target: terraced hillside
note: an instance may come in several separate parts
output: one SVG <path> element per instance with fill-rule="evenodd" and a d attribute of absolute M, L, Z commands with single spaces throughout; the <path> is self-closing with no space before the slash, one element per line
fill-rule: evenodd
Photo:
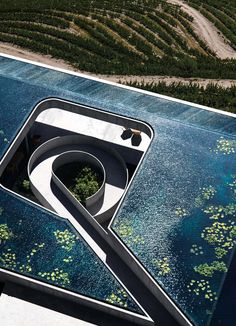
<path fill-rule="evenodd" d="M 169 75 L 188 77 L 235 78 L 236 60 L 220 60 L 213 51 L 208 48 L 206 44 L 194 31 L 192 25 L 193 18 L 179 7 L 163 0 L 142 0 L 130 1 L 126 0 L 120 1 L 116 0 L 110 1 L 100 0 L 88 1 L 58 0 L 50 2 L 43 0 L 34 1 L 16 0 L 9 3 L 0 0 L 0 41 L 10 43 L 41 53 L 65 60 L 80 70 L 105 74 L 123 74 L 146 75 L 150 74 Z M 200 10 L 205 12 L 209 2 L 223 3 L 223 0 L 207 0 Z M 234 31 L 228 40 L 234 45 Z M 199 1 L 191 0 L 193 6 L 199 7 Z M 231 15 L 236 13 L 235 5 Z M 222 32 L 228 37 L 221 27 Z"/>
<path fill-rule="evenodd" d="M 195 8 L 213 23 L 218 29 L 227 39 L 230 45 L 236 50 L 236 1 L 232 0 L 207 0 L 203 1 L 195 0 L 189 0 L 188 4 Z"/>

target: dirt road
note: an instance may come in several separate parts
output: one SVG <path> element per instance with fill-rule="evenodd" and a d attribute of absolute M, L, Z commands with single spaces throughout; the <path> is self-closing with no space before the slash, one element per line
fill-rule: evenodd
<path fill-rule="evenodd" d="M 89 75 L 104 79 L 109 81 L 125 83 L 128 82 L 135 82 L 133 81 L 148 83 L 155 83 L 164 82 L 168 85 L 174 82 L 177 83 L 181 82 L 187 85 L 191 82 L 198 84 L 205 87 L 209 84 L 215 84 L 219 85 L 223 87 L 229 87 L 236 84 L 236 80 L 225 80 L 211 79 L 191 78 L 187 78 L 164 76 L 146 76 L 114 75 L 100 75 L 84 72 Z M 29 51 L 19 47 L 14 46 L 10 44 L 2 43 L 0 41 L 0 53 L 4 53 L 26 59 L 60 68 L 65 69 L 72 71 L 81 72 L 81 71 L 75 69 L 64 61 L 55 59 L 49 56 L 42 55 L 35 53 Z"/>
<path fill-rule="evenodd" d="M 166 0 L 170 3 L 180 6 L 182 10 L 186 12 L 193 17 L 193 27 L 195 32 L 208 46 L 211 50 L 215 52 L 218 57 L 222 59 L 232 58 L 236 59 L 236 52 L 227 42 L 217 28 L 206 18 L 198 11 L 190 6 L 182 0 Z"/>

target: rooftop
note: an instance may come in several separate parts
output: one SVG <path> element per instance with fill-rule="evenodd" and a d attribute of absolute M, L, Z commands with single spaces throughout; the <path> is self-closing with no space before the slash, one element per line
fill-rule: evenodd
<path fill-rule="evenodd" d="M 226 321 L 232 324 L 236 317 L 225 303 L 225 296 L 229 301 L 231 293 L 227 292 L 235 260 L 233 256 L 236 238 L 236 227 L 235 223 L 236 205 L 235 197 L 236 169 L 234 162 L 236 147 L 236 124 L 234 115 L 123 86 L 101 81 L 95 78 L 52 69 L 4 56 L 0 56 L 0 137 L 1 141 L 0 154 L 2 158 L 9 152 L 14 140 L 37 105 L 46 99 L 57 98 L 101 111 L 141 121 L 150 126 L 153 131 L 153 137 L 149 145 L 145 135 L 140 150 L 144 152 L 125 194 L 108 226 L 104 232 L 106 241 L 123 259 L 143 282 L 150 292 L 150 298 L 155 295 L 181 325 L 214 325 L 220 321 L 222 309 L 225 313 L 222 323 Z M 73 225 L 67 220 L 1 187 L 0 192 L 0 224 L 5 225 L 10 230 L 9 239 L 0 245 L 0 255 L 1 277 L 7 280 L 7 275 L 15 275 L 15 282 L 18 275 L 62 288 L 67 293 L 74 293 L 103 302 L 114 307 L 118 311 L 126 310 L 137 317 L 134 322 L 150 321 L 150 317 L 158 323 L 158 317 L 152 315 L 152 310 L 141 301 L 141 306 L 123 283 L 113 273 L 106 258 L 98 257 L 95 248 L 91 249 L 85 234 L 81 235 L 79 222 Z M 94 137 L 94 127 L 84 128 L 89 118 L 74 113 L 81 122 L 81 128 L 74 131 Z M 106 130 L 107 124 L 103 122 L 100 129 L 102 141 L 108 141 Z M 54 127 L 65 129 L 66 121 L 61 115 Z M 59 239 L 60 235 L 66 235 L 70 241 L 66 250 Z M 46 116 L 50 111 L 44 111 L 37 121 L 45 123 Z M 111 124 L 113 135 L 122 127 Z M 46 266 L 45 257 L 54 257 Z M 98 224 L 94 223 L 94 228 L 99 230 Z M 111 139 L 116 143 L 116 135 Z"/>

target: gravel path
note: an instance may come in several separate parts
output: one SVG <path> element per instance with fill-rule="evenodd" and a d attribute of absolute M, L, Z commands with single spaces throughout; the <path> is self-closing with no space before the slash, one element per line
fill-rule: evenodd
<path fill-rule="evenodd" d="M 193 27 L 195 32 L 208 46 L 211 50 L 215 52 L 218 57 L 222 59 L 226 59 L 231 58 L 236 59 L 236 51 L 229 45 L 223 36 L 215 26 L 197 10 L 193 8 L 186 3 L 182 0 L 166 0 L 170 3 L 180 6 L 182 10 L 186 12 L 193 17 Z"/>

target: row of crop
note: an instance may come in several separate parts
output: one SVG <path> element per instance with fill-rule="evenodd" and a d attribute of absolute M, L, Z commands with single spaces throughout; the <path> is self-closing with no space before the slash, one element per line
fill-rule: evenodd
<path fill-rule="evenodd" d="M 157 38 L 147 32 L 145 36 L 143 30 L 140 31 L 144 37 L 149 38 L 149 42 L 155 42 L 155 46 L 161 49 L 166 55 L 172 55 L 174 50 L 170 48 L 172 38 L 185 52 L 189 52 L 185 41 L 167 24 L 156 15 L 155 16 L 147 9 L 148 17 L 142 16 L 134 12 L 132 14 L 129 10 L 125 10 L 126 14 L 135 19 L 140 21 L 140 24 L 143 20 L 143 25 L 149 29 L 158 29 L 159 36 L 168 44 L 168 46 L 160 40 L 157 45 Z M 94 26 L 94 21 L 91 29 L 91 19 L 83 20 L 79 22 L 80 18 L 74 18 L 78 16 L 69 12 L 52 11 L 46 10 L 45 12 L 48 16 L 44 16 L 41 11 L 36 14 L 34 20 L 40 22 L 44 18 L 50 17 L 49 15 L 50 11 L 53 15 L 50 22 L 44 21 L 44 23 L 58 25 L 58 20 L 64 24 L 63 27 L 68 27 L 70 22 L 71 21 L 76 20 L 77 25 L 83 25 L 91 35 L 103 44 L 105 43 L 109 43 L 109 47 L 112 47 L 115 51 L 123 54 L 130 55 L 130 48 L 127 52 L 127 47 L 114 40 L 113 36 L 106 32 L 106 37 L 104 37 L 104 27 L 102 31 L 98 26 Z M 112 19 L 103 17 L 103 22 L 109 27 L 125 38 L 130 37 L 129 31 L 128 31 L 119 24 L 115 24 Z M 140 44 L 140 38 L 138 38 L 137 34 L 133 33 L 129 42 L 133 45 L 138 46 L 141 51 L 148 51 L 148 55 L 151 55 L 152 51 L 143 45 Z M 81 8 L 80 9 L 79 13 L 90 15 L 88 10 Z M 19 13 L 14 12 L 9 15 L 8 18 L 14 17 L 18 19 Z M 27 13 L 22 13 L 22 20 L 25 20 L 27 15 L 28 19 L 32 16 Z M 193 51 L 190 51 L 190 54 L 198 54 Z M 98 15 L 90 14 L 94 18 Z M 100 17 L 100 22 L 102 19 L 100 15 Z"/>
<path fill-rule="evenodd" d="M 235 44 L 235 34 L 234 32 L 236 28 L 236 23 L 235 19 L 236 15 L 236 5 L 235 1 L 228 3 L 230 2 L 224 1 L 224 2 L 215 0 L 213 1 L 206 0 L 199 3 L 199 1 L 191 0 L 190 1 L 190 5 L 199 11 L 204 15 L 212 22 L 216 25 L 216 26 L 223 34 L 227 33 L 227 38 L 231 38 L 234 37 L 234 41 L 230 40 L 231 42 Z"/>
<path fill-rule="evenodd" d="M 191 83 L 187 85 L 182 83 L 172 83 L 168 85 L 164 82 L 154 83 L 147 83 L 143 81 L 141 82 L 133 81 L 135 82 L 126 83 L 126 85 L 143 89 L 157 93 L 169 96 L 178 98 L 184 100 L 194 102 L 202 105 L 236 113 L 236 86 L 225 88 L 217 85 L 209 84 L 205 87 L 199 85 L 195 83 Z"/>
<path fill-rule="evenodd" d="M 236 64 L 236 60 L 223 60 L 225 61 L 208 56 L 198 56 L 197 58 L 193 58 L 183 54 L 179 54 L 178 57 L 170 56 L 165 56 L 158 60 L 154 63 L 150 62 L 145 66 L 145 71 L 144 75 L 154 74 L 161 75 L 168 75 L 184 77 L 186 78 L 191 77 L 211 78 L 230 79 L 235 79 Z"/>
<path fill-rule="evenodd" d="M 73 21 L 75 15 L 78 15 L 72 12 L 66 11 L 66 12 L 59 10 L 54 9 L 52 10 L 46 9 L 48 10 L 44 10 L 43 12 L 49 14 L 47 15 L 52 15 L 59 18 L 66 20 L 64 21 L 69 21 L 69 22 Z M 87 15 L 87 11 L 85 11 L 85 15 Z"/>
<path fill-rule="evenodd" d="M 151 28 L 155 28 L 154 25 L 151 27 L 150 19 L 151 20 L 158 25 L 155 27 L 158 28 L 158 32 L 161 38 L 169 44 L 172 44 L 166 38 L 162 32 L 161 34 L 161 29 L 165 31 L 168 36 L 172 38 L 183 51 L 192 55 L 198 56 L 199 52 L 194 49 L 189 49 L 185 40 L 178 33 L 174 28 L 178 26 L 181 22 L 182 27 L 195 38 L 197 43 L 207 52 L 209 52 L 209 50 L 203 41 L 195 34 L 189 23 L 192 22 L 192 17 L 188 15 L 185 15 L 185 13 L 177 7 L 165 3 L 161 6 L 165 11 L 160 10 L 160 9 L 156 9 L 151 11 L 147 11 L 146 16 L 136 15 L 138 14 L 132 13 L 133 14 L 127 13 L 135 19 L 141 21 L 143 20 L 143 24 Z M 166 54 L 172 54 L 167 52 Z"/>
<path fill-rule="evenodd" d="M 85 17 L 79 16 L 79 18 L 74 18 L 74 23 L 78 26 L 85 30 L 93 37 L 99 42 L 103 45 L 106 45 L 118 53 L 122 55 L 127 55 L 125 56 L 136 58 L 138 61 L 141 57 L 135 52 L 128 48 L 119 40 L 113 35 L 109 31 L 109 29 L 102 25 L 92 20 Z"/>
<path fill-rule="evenodd" d="M 200 57 L 196 60 L 186 56 L 179 57 L 177 58 L 164 56 L 163 58 L 158 58 L 154 61 L 146 60 L 141 61 L 136 60 L 132 60 L 132 56 L 127 60 L 118 57 L 111 60 L 107 60 L 101 57 L 88 52 L 74 45 L 70 45 L 64 41 L 58 39 L 34 32 L 18 30 L 11 30 L 12 35 L 9 35 L 9 28 L 4 33 L 0 32 L 1 37 L 0 40 L 13 43 L 32 50 L 38 52 L 45 54 L 49 54 L 57 58 L 64 59 L 81 70 L 104 74 L 119 74 L 148 75 L 152 74 L 163 75 L 169 75 L 185 77 L 219 78 L 235 78 L 236 64 L 235 60 L 227 60 L 223 61 L 209 57 Z M 4 40 L 2 39 L 4 35 Z"/>
<path fill-rule="evenodd" d="M 149 30 L 144 28 L 140 25 L 135 25 L 135 22 L 128 18 L 129 17 L 124 18 L 120 15 L 119 20 L 114 21 L 96 14 L 97 15 L 93 14 L 92 18 L 93 18 L 98 20 L 110 28 L 122 37 L 133 46 L 134 46 L 141 52 L 149 56 L 153 56 L 153 46 L 155 46 L 162 50 L 164 49 L 166 52 L 167 46 L 162 41 L 157 39 L 154 33 L 150 32 Z M 134 33 L 135 30 L 138 34 Z M 142 36 L 140 38 L 139 34 Z"/>
<path fill-rule="evenodd" d="M 126 28 L 119 23 L 120 19 L 118 20 L 114 20 L 103 16 L 99 14 L 93 14 L 92 13 L 91 18 L 98 21 L 106 26 L 119 35 L 127 41 L 129 41 L 128 40 L 130 36 L 130 30 Z"/>
<path fill-rule="evenodd" d="M 88 51 L 73 44 L 66 42 L 65 40 L 56 38 L 49 35 L 48 35 L 30 30 L 25 30 L 12 27 L 7 27 L 1 26 L 0 32 L 5 34 L 18 36 L 22 38 L 30 39 L 45 45 L 45 48 L 57 48 L 61 50 L 62 51 L 78 54 L 87 58 L 88 59 L 94 59 L 95 55 L 91 52 Z"/>
<path fill-rule="evenodd" d="M 116 56 L 119 55 L 125 55 L 129 57 L 134 56 L 133 58 L 137 56 L 137 53 L 126 47 L 123 42 L 120 41 L 114 37 L 105 26 L 102 26 L 96 22 L 89 18 L 81 15 L 81 12 L 85 13 L 89 16 L 89 12 L 83 9 L 79 11 L 79 14 L 67 13 L 62 12 L 58 11 L 53 11 L 53 14 L 64 19 L 64 20 L 69 22 L 73 21 L 77 26 L 87 31 L 91 37 L 95 39 L 100 45 L 101 43 L 107 57 L 109 55 L 114 55 L 114 51 L 116 52 Z M 120 27 L 121 33 L 125 34 L 125 29 Z M 124 35 L 128 37 L 131 34 L 127 35 Z M 136 44 L 137 40 L 133 42 Z M 95 52 L 99 51 L 95 49 Z M 111 22 L 110 26 L 113 24 Z M 133 40 L 135 37 L 133 35 Z"/>
<path fill-rule="evenodd" d="M 193 49 L 189 49 L 186 42 L 177 32 L 173 27 L 176 27 L 180 20 L 184 29 L 185 29 L 195 38 L 197 43 L 207 52 L 212 54 L 204 42 L 195 34 L 188 21 L 186 21 L 186 17 L 185 13 L 178 8 L 174 7 L 167 6 L 168 10 L 168 15 L 162 11 L 158 10 L 152 10 L 145 9 L 145 15 L 141 13 L 140 8 L 136 8 L 136 10 L 132 11 L 119 8 L 116 9 L 116 13 L 120 14 L 119 18 L 124 17 L 131 18 L 139 22 L 147 28 L 158 34 L 161 39 L 167 44 L 165 44 L 161 41 L 158 45 L 154 43 L 157 47 L 161 49 L 165 54 L 169 55 L 173 55 L 173 50 L 169 47 L 173 42 L 177 44 L 183 51 L 192 55 L 198 56 L 199 52 Z M 171 23 L 171 26 L 164 21 L 166 20 Z M 192 17 L 191 19 L 187 16 L 188 20 L 192 22 Z M 95 17 L 96 15 L 91 16 Z M 148 37 L 148 34 L 145 36 Z M 165 45 L 168 44 L 168 46 Z"/>
<path fill-rule="evenodd" d="M 65 31 L 36 24 L 21 22 L 6 22 L 2 21 L 4 22 L 0 22 L 0 31 L 4 31 L 9 30 L 10 32 L 12 28 L 26 30 L 33 32 L 37 32 L 42 34 L 51 36 L 58 39 L 63 40 L 69 44 L 75 45 L 81 48 L 89 51 L 95 54 L 107 59 L 111 59 L 115 57 L 120 56 L 120 54 L 90 38 L 84 38 L 78 35 L 73 34 Z"/>
<path fill-rule="evenodd" d="M 173 27 L 173 26 L 166 23 L 164 19 L 159 17 L 159 15 L 151 13 L 150 12 L 147 16 L 149 20 L 150 21 L 145 21 L 145 23 L 152 24 L 153 24 L 153 28 L 155 28 L 155 23 L 158 29 L 158 25 L 159 26 L 164 30 L 167 35 L 172 38 L 177 45 L 185 51 L 187 51 L 187 45 L 183 38 L 179 36 L 179 35 Z M 162 33 L 160 35 L 163 39 L 163 33 Z"/>
<path fill-rule="evenodd" d="M 195 5 L 200 6 L 207 5 L 211 6 L 215 8 L 217 8 L 223 11 L 226 9 L 230 10 L 233 13 L 231 14 L 235 13 L 236 9 L 236 5 L 235 0 L 223 0 L 225 1 L 219 0 L 188 0 L 188 3 L 192 5 L 191 6 Z"/>
<path fill-rule="evenodd" d="M 114 73 L 124 73 L 124 69 L 128 73 L 129 73 L 130 63 L 124 61 L 121 69 L 120 63 L 122 62 L 116 59 L 110 60 L 106 60 L 100 57 L 94 56 L 88 53 L 82 49 L 80 49 L 75 46 L 69 45 L 62 41 L 51 38 L 47 36 L 42 35 L 35 33 L 27 33 L 27 31 L 16 31 L 12 30 L 10 34 L 6 32 L 0 32 L 0 41 L 5 42 L 9 42 L 16 45 L 32 50 L 34 52 L 38 52 L 43 54 L 50 55 L 56 58 L 65 60 L 73 66 L 79 69 L 84 71 L 88 71 L 96 73 L 103 72 L 107 74 Z M 138 68 L 133 67 L 134 71 Z M 132 71 L 130 73 L 133 73 L 133 69 Z"/>
<path fill-rule="evenodd" d="M 22 36 L 16 34 L 12 34 L 1 32 L 0 33 L 0 41 L 3 42 L 9 42 L 18 46 L 20 46 L 31 50 L 34 52 L 38 52 L 43 54 L 50 55 L 56 58 L 66 60 L 71 63 L 73 64 L 77 61 L 81 60 L 82 57 L 83 59 L 83 55 L 79 54 L 81 55 L 76 56 L 69 51 L 68 46 L 64 45 L 63 43 L 61 44 L 57 44 L 57 47 L 53 47 L 56 45 L 49 46 L 45 44 L 45 37 L 43 40 L 41 37 L 41 42 L 36 38 L 30 38 L 30 36 L 32 37 L 33 35 L 28 36 L 26 39 L 26 35 Z M 88 55 L 87 57 L 88 62 L 89 64 Z M 86 57 L 87 56 L 84 56 L 84 61 Z"/>
<path fill-rule="evenodd" d="M 160 52 L 161 48 L 160 43 L 157 39 L 142 26 L 134 22 L 129 18 L 125 17 L 122 21 L 125 25 L 129 27 L 131 32 L 129 39 L 129 43 L 135 46 L 137 50 L 147 55 L 149 60 L 155 60 L 155 58 Z M 158 49 L 154 48 L 157 47 Z"/>
<path fill-rule="evenodd" d="M 154 8 L 154 10 L 150 10 L 148 13 L 148 14 L 153 13 L 155 14 L 161 19 L 171 26 L 175 27 L 177 26 L 176 21 L 173 17 L 172 10 L 170 12 L 169 8 L 173 9 L 166 3 L 164 5 L 162 4 L 158 9 Z"/>
<path fill-rule="evenodd" d="M 140 42 L 140 37 L 139 37 L 129 28 L 119 19 L 119 21 L 115 20 L 112 20 L 106 17 L 104 17 L 99 14 L 92 14 L 91 17 L 96 20 L 100 23 L 104 25 L 104 28 L 108 27 L 112 32 L 114 32 L 127 43 L 131 46 L 128 48 L 133 48 L 134 46 L 136 50 L 140 52 L 145 58 L 145 55 L 143 47 L 139 46 Z"/>
<path fill-rule="evenodd" d="M 187 46 L 185 41 L 174 31 L 173 26 L 177 25 L 175 20 L 171 19 L 172 26 L 170 26 L 164 21 L 163 17 L 169 21 L 170 16 L 162 14 L 162 18 L 159 17 L 159 12 L 155 16 L 152 11 L 145 8 L 145 14 L 143 13 L 141 14 L 136 8 L 136 11 L 131 11 L 126 9 L 125 11 L 120 8 L 116 8 L 116 12 L 105 12 L 111 17 L 121 19 L 125 16 L 128 18 L 131 18 L 137 21 L 145 27 L 154 33 L 158 35 L 160 40 L 158 45 L 156 42 L 156 40 L 154 40 L 156 46 L 163 51 L 167 50 L 167 51 L 173 53 L 168 48 L 174 43 L 178 43 L 179 47 L 187 51 Z M 110 24 L 111 19 L 106 18 L 106 22 L 104 23 Z M 96 19 L 97 15 L 92 13 L 91 17 Z M 162 43 L 163 40 L 166 44 Z M 115 27 L 113 23 L 113 29 Z M 150 33 L 147 37 L 150 37 Z M 102 13 L 100 11 L 100 16 Z M 149 41 L 152 42 L 150 38 Z M 119 30 L 116 31 L 119 33 Z"/>
<path fill-rule="evenodd" d="M 0 21 L 27 21 L 44 24 L 53 26 L 65 29 L 69 27 L 69 22 L 65 21 L 64 19 L 59 18 L 52 15 L 37 13 L 20 12 L 16 12 L 4 13 L 0 12 Z"/>
<path fill-rule="evenodd" d="M 142 15 L 138 13 L 133 12 L 129 12 L 128 11 L 127 16 L 138 22 L 153 32 L 158 34 L 158 35 L 166 44 L 170 44 L 170 46 L 173 42 L 173 40 L 170 36 L 171 33 L 169 33 L 164 29 L 166 29 L 166 25 L 156 17 L 155 21 L 154 23 L 151 19 L 152 15 L 149 13 L 145 14 L 147 15 Z"/>
<path fill-rule="evenodd" d="M 194 31 L 192 27 L 189 22 L 185 20 L 182 16 L 178 16 L 178 19 L 179 21 L 185 29 L 195 40 L 205 52 L 211 55 L 215 56 L 215 53 L 210 49 L 209 48 L 204 41 L 202 41 L 199 37 Z"/>
<path fill-rule="evenodd" d="M 142 36 L 145 40 L 149 42 L 150 46 L 152 44 L 159 49 L 165 54 L 163 55 L 172 55 L 176 54 L 176 53 L 175 49 L 171 47 L 172 43 L 172 41 L 169 45 L 164 42 L 159 38 L 155 36 L 155 32 L 151 32 L 148 28 L 140 23 L 138 24 L 133 20 L 129 18 L 125 18 L 124 21 L 126 25 L 128 25 Z"/>
<path fill-rule="evenodd" d="M 120 17 L 120 13 L 117 11 L 112 10 L 114 11 L 112 11 L 106 8 L 101 9 L 99 8 L 94 8 L 93 12 L 90 13 L 90 17 L 91 15 L 92 19 L 94 14 L 97 15 L 103 16 L 105 18 L 110 18 L 111 20 L 116 19 Z"/>
<path fill-rule="evenodd" d="M 214 23 L 214 24 L 222 33 L 231 43 L 231 44 L 236 50 L 236 37 L 235 33 L 236 29 L 236 22 L 231 19 L 232 18 L 227 18 L 224 14 L 220 12 L 216 9 L 212 7 L 205 5 L 200 10 L 201 13 Z"/>
<path fill-rule="evenodd" d="M 223 7 L 220 8 L 216 7 L 217 9 L 221 10 L 228 16 L 232 19 L 235 20 L 236 10 L 236 5 L 233 9 L 232 7 L 229 8 L 225 7 L 221 8 Z"/>

